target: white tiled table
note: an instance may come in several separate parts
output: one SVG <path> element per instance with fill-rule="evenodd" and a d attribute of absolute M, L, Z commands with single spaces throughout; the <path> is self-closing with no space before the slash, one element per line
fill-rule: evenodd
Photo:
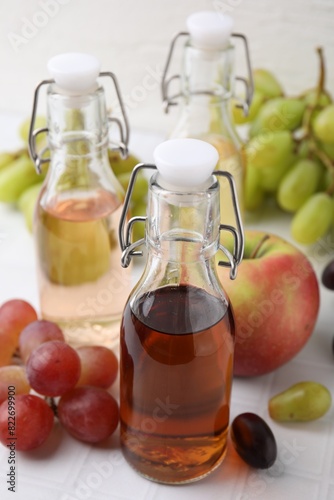
<path fill-rule="evenodd" d="M 334 306 L 334 294 L 321 287 L 321 309 L 315 332 L 306 346 L 295 359 L 269 375 L 250 379 L 236 379 L 233 386 L 231 418 L 244 411 L 256 412 L 268 421 L 276 437 L 279 451 L 277 463 L 268 471 L 256 471 L 249 468 L 241 461 L 230 445 L 226 460 L 219 469 L 202 481 L 185 486 L 166 486 L 147 481 L 135 473 L 124 460 L 119 449 L 117 431 L 108 444 L 93 447 L 83 444 L 71 438 L 57 425 L 46 445 L 33 452 L 18 454 L 17 465 L 17 490 L 15 494 L 7 491 L 6 477 L 8 452 L 4 447 L 0 447 L 0 500 L 82 500 L 86 499 L 103 500 L 214 500 L 334 500 L 334 408 L 320 420 L 302 424 L 277 424 L 271 421 L 267 411 L 267 402 L 272 395 L 301 380 L 316 380 L 326 385 L 334 395 L 334 362 L 331 345 L 334 328 L 333 314 Z M 0 302 L 13 297 L 22 297 L 38 307 L 32 238 L 25 228 L 22 216 L 15 209 L 0 205 Z M 288 218 L 276 213 L 263 213 L 259 220 L 248 220 L 247 226 L 269 230 L 288 238 Z M 0 150 L 16 146 L 15 131 L 21 117 L 10 115 L 0 115 Z M 152 161 L 152 149 L 159 140 L 156 136 L 137 132 L 133 134 L 132 150 L 146 161 Z M 329 241 L 308 251 L 318 275 L 330 256 L 329 249 L 334 254 L 334 245 Z"/>

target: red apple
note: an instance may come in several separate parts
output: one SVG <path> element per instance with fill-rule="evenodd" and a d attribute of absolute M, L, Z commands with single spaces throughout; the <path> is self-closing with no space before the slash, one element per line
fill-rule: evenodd
<path fill-rule="evenodd" d="M 264 374 L 273 371 L 294 357 L 302 348 L 312 333 L 317 318 L 319 307 L 319 292 L 318 281 L 310 262 L 302 252 L 280 237 L 268 233 L 268 239 L 263 239 L 267 233 L 247 230 L 245 234 L 245 249 L 244 258 L 239 267 L 238 275 L 235 281 L 230 280 L 227 268 L 219 267 L 218 272 L 221 282 L 229 297 L 234 311 L 236 327 L 235 359 L 234 374 L 241 376 L 251 376 Z"/>

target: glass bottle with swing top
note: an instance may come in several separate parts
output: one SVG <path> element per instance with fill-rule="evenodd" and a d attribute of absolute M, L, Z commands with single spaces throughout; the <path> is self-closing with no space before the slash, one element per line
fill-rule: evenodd
<path fill-rule="evenodd" d="M 41 82 L 36 89 L 31 122 L 29 141 L 30 153 L 39 172 L 44 162 L 50 161 L 47 175 L 38 200 L 34 224 L 41 314 L 43 318 L 57 323 L 61 326 L 68 341 L 73 345 L 102 344 L 111 347 L 118 345 L 120 319 L 125 302 L 130 290 L 131 279 L 130 270 L 122 269 L 119 263 L 121 253 L 117 237 L 118 227 L 123 205 L 124 193 L 110 166 L 108 158 L 108 147 L 118 150 L 126 157 L 129 134 L 129 128 L 116 77 L 112 72 L 100 72 L 99 60 L 88 54 L 69 53 L 54 56 L 47 65 L 52 78 Z M 123 113 L 123 122 L 107 113 L 104 88 L 98 82 L 99 77 L 109 77 L 113 81 Z M 47 128 L 34 130 L 39 92 L 42 86 L 47 86 Z M 49 158 L 36 150 L 36 136 L 47 131 Z M 118 126 L 121 138 L 119 144 L 110 144 L 108 132 L 110 122 Z"/>
<path fill-rule="evenodd" d="M 245 87 L 245 101 L 239 100 L 237 106 L 242 108 L 247 116 L 253 93 L 253 78 L 247 40 L 243 34 L 233 32 L 233 19 L 229 15 L 214 11 L 202 11 L 194 13 L 187 18 L 187 31 L 178 33 L 172 40 L 162 78 L 162 96 L 165 112 L 168 112 L 170 107 L 181 103 L 178 120 L 169 137 L 174 138 L 190 137 L 204 140 L 212 144 L 219 151 L 219 160 L 217 168 L 231 173 L 235 181 L 240 207 L 242 213 L 245 164 L 242 143 L 234 127 L 231 111 L 231 98 L 234 94 L 235 80 L 240 81 Z M 232 200 L 226 179 L 220 178 L 222 202 L 221 207 L 221 222 L 225 224 L 236 225 Z M 232 38 L 244 42 L 247 67 L 247 78 L 234 75 L 235 47 L 232 42 Z M 184 40 L 181 74 L 173 74 L 169 76 L 172 64 L 172 58 L 176 44 L 180 39 Z M 180 87 L 174 96 L 170 94 L 178 81 Z"/>
<path fill-rule="evenodd" d="M 147 478 L 158 482 L 178 484 L 195 481 L 204 477 L 221 463 L 226 452 L 233 364 L 234 338 L 234 321 L 230 304 L 216 273 L 215 255 L 220 248 L 226 255 L 228 260 L 220 263 L 230 267 L 230 278 L 234 279 L 243 254 L 243 233 L 233 177 L 228 172 L 213 171 L 218 161 L 218 152 L 211 144 L 195 139 L 173 139 L 160 144 L 154 152 L 156 166 L 140 164 L 133 170 L 125 200 L 119 234 L 122 250 L 122 266 L 129 266 L 132 256 L 140 254 L 139 246 L 145 244 L 147 251 L 146 265 L 141 278 L 129 297 L 122 317 L 120 352 L 120 398 L 121 444 L 126 459 L 138 472 Z M 131 218 L 126 227 L 126 216 L 136 176 L 145 166 L 152 171 L 149 189 L 147 215 Z M 220 224 L 220 202 L 219 175 L 228 181 L 235 211 L 236 229 Z M 235 242 L 233 255 L 219 244 L 219 233 L 225 230 L 232 232 Z M 146 238 L 132 243 L 131 237 L 133 224 L 146 223 Z"/>

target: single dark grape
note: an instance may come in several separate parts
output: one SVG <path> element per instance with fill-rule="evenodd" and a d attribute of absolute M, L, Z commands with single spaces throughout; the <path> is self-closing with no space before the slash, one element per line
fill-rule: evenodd
<path fill-rule="evenodd" d="M 255 468 L 266 469 L 273 465 L 277 456 L 277 447 L 275 438 L 271 430 L 265 421 L 256 414 L 248 412 L 238 415 L 234 420 L 231 427 L 231 438 L 237 452 L 244 461 L 249 465 Z"/>
<path fill-rule="evenodd" d="M 331 260 L 326 266 L 323 271 L 321 279 L 322 280 L 322 284 L 327 288 L 331 290 L 334 290 L 334 260 Z"/>

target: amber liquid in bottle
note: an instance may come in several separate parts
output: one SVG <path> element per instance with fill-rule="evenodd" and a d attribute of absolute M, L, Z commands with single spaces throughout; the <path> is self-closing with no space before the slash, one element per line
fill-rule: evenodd
<path fill-rule="evenodd" d="M 184 483 L 199 479 L 209 473 L 221 463 L 226 453 L 231 381 L 233 368 L 234 326 L 231 310 L 223 305 L 221 300 L 194 286 L 182 285 L 163 287 L 140 296 L 131 309 L 129 302 L 124 311 L 121 329 L 121 372 L 124 378 L 121 387 L 121 439 L 126 460 L 141 474 L 156 481 L 166 483 Z"/>
<path fill-rule="evenodd" d="M 37 248 L 37 261 L 40 286 L 40 303 L 43 318 L 57 322 L 61 326 L 68 341 L 73 345 L 77 345 L 97 343 L 112 346 L 118 343 L 120 318 L 130 289 L 130 269 L 124 269 L 119 265 L 121 253 L 117 238 L 117 233 L 122 206 L 116 196 L 101 190 L 92 194 L 74 198 L 69 197 L 59 200 L 45 209 L 39 206 L 35 218 L 35 229 Z"/>

